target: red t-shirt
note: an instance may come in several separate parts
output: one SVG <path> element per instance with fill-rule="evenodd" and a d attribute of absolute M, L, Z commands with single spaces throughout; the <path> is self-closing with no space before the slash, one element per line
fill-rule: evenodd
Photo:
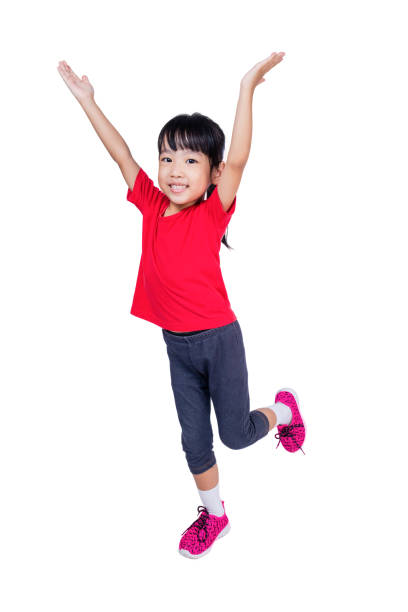
<path fill-rule="evenodd" d="M 142 250 L 131 314 L 171 331 L 194 331 L 227 325 L 237 319 L 231 308 L 222 276 L 219 255 L 221 241 L 236 206 L 236 196 L 227 213 L 223 209 L 216 187 L 208 199 L 166 217 L 162 216 L 170 202 L 167 196 L 155 186 L 141 167 L 132 190 L 128 189 L 127 200 L 135 204 L 143 215 Z"/>

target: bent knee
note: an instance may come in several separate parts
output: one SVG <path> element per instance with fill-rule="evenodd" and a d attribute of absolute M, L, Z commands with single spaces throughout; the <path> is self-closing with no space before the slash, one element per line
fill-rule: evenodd
<path fill-rule="evenodd" d="M 229 448 L 233 450 L 238 450 L 244 448 L 249 445 L 248 440 L 244 439 L 243 438 L 238 436 L 234 437 L 230 435 L 226 435 L 224 434 L 219 436 L 223 444 Z"/>

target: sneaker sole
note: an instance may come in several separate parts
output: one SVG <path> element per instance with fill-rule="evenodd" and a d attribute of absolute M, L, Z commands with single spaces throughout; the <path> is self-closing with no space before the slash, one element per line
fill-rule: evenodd
<path fill-rule="evenodd" d="M 216 541 L 218 539 L 228 534 L 231 528 L 229 522 L 218 535 L 217 537 L 208 549 L 199 554 L 194 555 L 192 554 L 188 551 L 184 549 L 178 549 L 180 554 L 185 557 L 192 559 L 195 559 L 203 557 L 205 555 L 210 552 L 212 547 Z"/>
<path fill-rule="evenodd" d="M 288 388 L 282 388 L 277 391 L 277 393 L 284 391 L 291 393 L 295 398 L 298 407 L 299 413 L 300 411 L 300 407 L 299 400 L 297 394 L 294 389 Z M 307 431 L 306 424 L 304 418 L 302 413 L 302 419 L 304 427 L 305 435 L 305 440 L 306 438 Z M 303 447 L 304 441 L 302 444 L 302 449 Z M 296 452 L 298 451 L 294 451 L 292 452 Z"/>

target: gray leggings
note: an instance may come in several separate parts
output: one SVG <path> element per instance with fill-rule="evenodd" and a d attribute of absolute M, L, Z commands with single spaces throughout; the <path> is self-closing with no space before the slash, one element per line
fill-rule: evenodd
<path fill-rule="evenodd" d="M 210 408 L 212 400 L 217 420 L 219 436 L 223 443 L 231 449 L 239 449 L 251 445 L 269 433 L 269 423 L 266 415 L 258 410 L 250 411 L 250 403 L 248 387 L 248 375 L 242 333 L 237 319 L 231 323 L 224 326 L 187 334 L 176 334 L 162 328 L 163 337 L 166 344 L 170 365 L 171 382 L 179 421 L 181 426 L 181 442 L 190 471 L 194 474 L 200 474 L 215 465 L 216 459 L 213 450 L 213 433 L 210 420 Z"/>

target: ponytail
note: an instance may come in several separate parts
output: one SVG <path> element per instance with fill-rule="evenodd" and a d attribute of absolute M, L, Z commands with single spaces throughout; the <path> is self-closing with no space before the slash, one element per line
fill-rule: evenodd
<path fill-rule="evenodd" d="M 228 249 L 230 249 L 234 250 L 233 247 L 230 246 L 227 241 L 228 230 L 228 226 L 226 232 L 222 238 L 221 242 L 226 245 Z M 210 185 L 207 190 L 207 199 L 208 199 L 214 190 L 216 186 L 217 185 L 211 184 Z"/>

